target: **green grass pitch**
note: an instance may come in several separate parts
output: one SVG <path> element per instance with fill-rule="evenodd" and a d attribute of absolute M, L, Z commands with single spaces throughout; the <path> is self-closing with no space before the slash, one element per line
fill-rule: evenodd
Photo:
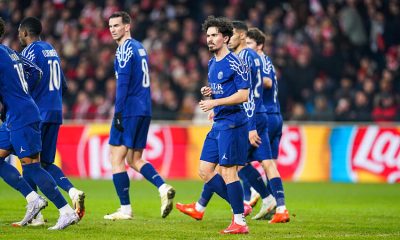
<path fill-rule="evenodd" d="M 400 184 L 343 184 L 321 183 L 285 183 L 286 204 L 292 216 L 290 223 L 284 224 L 270 225 L 265 221 L 258 221 L 247 219 L 250 229 L 250 234 L 237 236 L 222 236 L 218 232 L 229 225 L 231 217 L 229 206 L 216 195 L 210 203 L 202 221 L 196 221 L 174 209 L 165 220 L 160 217 L 160 202 L 157 190 L 146 181 L 131 181 L 131 201 L 134 213 L 134 219 L 129 221 L 109 221 L 103 220 L 103 214 L 114 212 L 119 206 L 117 198 L 112 181 L 94 180 L 81 180 L 73 179 L 74 184 L 86 192 L 86 214 L 81 222 L 62 231 L 48 231 L 47 227 L 54 225 L 58 216 L 58 212 L 52 203 L 42 212 L 48 221 L 45 227 L 31 228 L 33 227 L 16 228 L 10 227 L 12 222 L 22 219 L 25 211 L 25 201 L 19 193 L 13 190 L 0 180 L 0 239 L 61 239 L 65 240 L 88 239 L 400 239 Z M 197 200 L 202 188 L 202 183 L 198 181 L 168 181 L 177 189 L 176 201 L 187 203 Z M 252 215 L 258 211 L 261 206 L 257 205 Z"/>

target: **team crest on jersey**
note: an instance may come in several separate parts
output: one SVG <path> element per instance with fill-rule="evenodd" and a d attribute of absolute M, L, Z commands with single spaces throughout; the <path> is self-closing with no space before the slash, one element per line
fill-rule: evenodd
<path fill-rule="evenodd" d="M 223 73 L 221 70 L 218 74 L 218 76 L 217 76 L 220 81 L 223 77 Z"/>
<path fill-rule="evenodd" d="M 124 68 L 126 65 L 128 61 L 129 61 L 133 54 L 133 52 L 131 44 L 128 42 L 119 47 L 117 50 L 116 56 L 118 61 L 119 65 L 120 68 Z"/>

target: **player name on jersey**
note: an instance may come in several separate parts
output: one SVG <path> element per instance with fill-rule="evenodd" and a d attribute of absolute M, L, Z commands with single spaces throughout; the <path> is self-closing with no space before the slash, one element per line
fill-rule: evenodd
<path fill-rule="evenodd" d="M 58 56 L 57 52 L 53 49 L 49 50 L 42 50 L 42 52 L 45 58 L 46 57 L 58 57 Z"/>

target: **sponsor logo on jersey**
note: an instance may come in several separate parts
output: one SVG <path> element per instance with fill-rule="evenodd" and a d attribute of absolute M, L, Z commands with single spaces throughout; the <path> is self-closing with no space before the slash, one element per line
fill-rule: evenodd
<path fill-rule="evenodd" d="M 212 90 L 212 94 L 223 94 L 224 92 L 222 85 L 223 84 L 217 83 L 210 83 L 209 86 L 210 86 Z"/>

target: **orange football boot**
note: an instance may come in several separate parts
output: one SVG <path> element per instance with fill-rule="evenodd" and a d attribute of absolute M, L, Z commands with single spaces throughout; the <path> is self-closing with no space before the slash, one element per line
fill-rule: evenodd
<path fill-rule="evenodd" d="M 290 221 L 290 218 L 288 210 L 286 210 L 282 213 L 278 213 L 277 211 L 269 222 L 270 224 L 277 223 L 285 223 Z"/>
<path fill-rule="evenodd" d="M 204 214 L 204 210 L 203 212 L 197 211 L 195 207 L 196 203 L 184 204 L 180 203 L 176 203 L 176 208 L 181 212 L 197 220 L 202 220 Z"/>

